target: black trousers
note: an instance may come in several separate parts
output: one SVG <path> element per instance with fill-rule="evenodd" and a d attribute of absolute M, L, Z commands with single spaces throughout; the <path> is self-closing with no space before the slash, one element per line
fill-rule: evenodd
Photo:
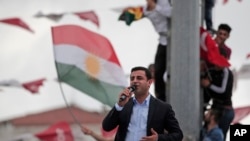
<path fill-rule="evenodd" d="M 155 67 L 155 94 L 157 98 L 163 101 L 166 101 L 166 85 L 163 78 L 164 74 L 166 70 L 167 60 L 166 51 L 167 47 L 168 46 L 159 44 L 157 48 L 157 52 L 156 52 L 154 65 Z"/>

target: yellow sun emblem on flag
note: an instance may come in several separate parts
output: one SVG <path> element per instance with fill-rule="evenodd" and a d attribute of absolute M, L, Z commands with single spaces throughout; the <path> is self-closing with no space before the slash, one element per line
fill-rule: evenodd
<path fill-rule="evenodd" d="M 93 56 L 94 55 L 91 55 L 87 56 L 84 63 L 85 63 L 87 73 L 92 77 L 97 78 L 98 73 L 99 75 L 100 69 L 100 63 L 97 57 Z"/>

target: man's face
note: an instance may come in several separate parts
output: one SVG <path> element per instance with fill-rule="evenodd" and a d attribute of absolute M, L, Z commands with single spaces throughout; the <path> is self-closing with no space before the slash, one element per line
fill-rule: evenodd
<path fill-rule="evenodd" d="M 229 38 L 229 34 L 226 30 L 220 29 L 219 31 L 218 29 L 215 40 L 217 43 L 217 44 L 222 45 L 220 44 L 224 44 L 225 41 Z"/>
<path fill-rule="evenodd" d="M 205 113 L 205 122 L 209 123 L 210 122 L 212 117 L 210 108 L 209 111 L 208 109 Z"/>
<path fill-rule="evenodd" d="M 148 91 L 152 82 L 152 79 L 150 79 L 148 80 L 144 71 L 140 70 L 136 71 L 133 71 L 130 76 L 130 85 L 134 85 L 136 86 L 135 95 L 141 95 L 148 94 Z"/>

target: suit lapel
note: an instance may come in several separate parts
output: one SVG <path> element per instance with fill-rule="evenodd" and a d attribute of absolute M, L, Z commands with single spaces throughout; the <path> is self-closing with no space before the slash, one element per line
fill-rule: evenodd
<path fill-rule="evenodd" d="M 153 117 L 156 105 L 155 104 L 155 98 L 152 96 L 150 96 L 149 110 L 148 113 L 147 128 L 150 127 L 151 127 L 150 124 Z M 147 131 L 150 131 L 148 128 Z"/>

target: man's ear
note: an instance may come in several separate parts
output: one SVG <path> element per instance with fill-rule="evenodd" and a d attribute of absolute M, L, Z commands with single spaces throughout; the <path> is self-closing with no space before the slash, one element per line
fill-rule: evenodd
<path fill-rule="evenodd" d="M 149 86 L 150 85 L 153 83 L 153 79 L 149 79 L 148 82 Z"/>

